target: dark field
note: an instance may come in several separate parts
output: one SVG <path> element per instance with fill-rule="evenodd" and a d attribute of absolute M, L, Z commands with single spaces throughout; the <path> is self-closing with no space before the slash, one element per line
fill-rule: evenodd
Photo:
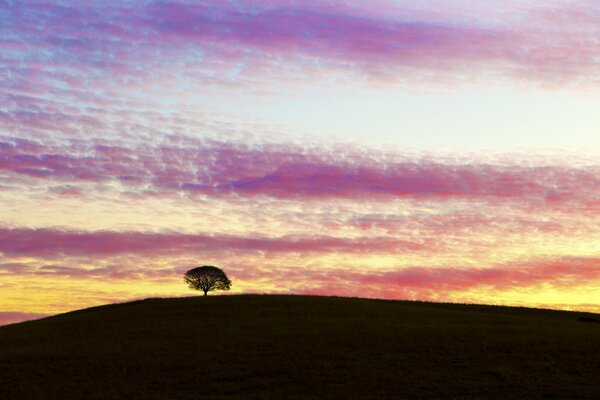
<path fill-rule="evenodd" d="M 322 399 L 433 398 L 447 399 L 500 398 L 510 400 L 528 398 L 575 398 L 600 399 L 600 323 L 576 321 L 579 317 L 596 315 L 532 309 L 299 296 L 265 296 L 243 295 L 148 300 L 93 308 L 36 321 L 0 327 L 0 399 Z"/>

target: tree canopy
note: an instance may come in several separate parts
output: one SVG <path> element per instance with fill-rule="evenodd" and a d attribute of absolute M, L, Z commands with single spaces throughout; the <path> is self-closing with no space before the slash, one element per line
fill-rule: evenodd
<path fill-rule="evenodd" d="M 229 290 L 231 286 L 231 282 L 223 270 L 214 266 L 203 266 L 194 268 L 186 272 L 184 276 L 184 280 L 192 290 L 203 290 L 205 297 L 209 291 L 218 290 Z"/>

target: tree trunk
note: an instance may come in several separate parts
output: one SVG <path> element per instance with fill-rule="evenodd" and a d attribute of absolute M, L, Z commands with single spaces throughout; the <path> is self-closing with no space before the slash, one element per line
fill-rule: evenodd
<path fill-rule="evenodd" d="M 207 290 L 204 290 L 204 296 L 207 296 Z"/>

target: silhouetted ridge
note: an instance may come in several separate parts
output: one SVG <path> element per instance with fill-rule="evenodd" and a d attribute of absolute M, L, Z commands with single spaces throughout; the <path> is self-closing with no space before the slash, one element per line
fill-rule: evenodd
<path fill-rule="evenodd" d="M 110 398 L 171 399 L 208 398 L 214 399 L 281 398 L 299 399 L 446 398 L 596 398 L 600 390 L 597 376 L 600 371 L 600 357 L 589 357 L 600 352 L 600 324 L 581 324 L 579 318 L 596 318 L 596 314 L 507 307 L 306 296 L 234 295 L 145 300 L 95 307 L 0 328 L 0 399 L 105 399 Z"/>

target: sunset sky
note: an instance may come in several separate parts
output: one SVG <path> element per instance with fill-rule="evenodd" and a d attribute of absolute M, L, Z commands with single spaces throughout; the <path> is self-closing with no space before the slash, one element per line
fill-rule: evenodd
<path fill-rule="evenodd" d="M 194 295 L 182 281 L 183 272 L 205 263 L 223 268 L 233 282 L 231 293 L 290 293 L 515 305 L 600 312 L 600 13 L 596 0 L 268 1 L 102 0 L 92 1 L 0 0 L 0 324 L 107 303 L 148 297 Z"/>

